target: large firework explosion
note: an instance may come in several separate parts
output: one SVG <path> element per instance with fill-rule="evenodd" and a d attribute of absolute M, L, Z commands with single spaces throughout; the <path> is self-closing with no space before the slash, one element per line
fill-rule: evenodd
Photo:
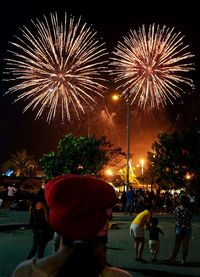
<path fill-rule="evenodd" d="M 193 64 L 186 61 L 194 56 L 187 50 L 188 45 L 184 46 L 182 32 L 176 33 L 174 32 L 174 28 L 170 29 L 165 26 L 161 27 L 153 24 L 147 28 L 143 25 L 138 32 L 130 30 L 127 36 L 123 36 L 123 41 L 118 43 L 113 52 L 113 56 L 111 58 L 111 65 L 114 67 L 110 74 L 114 75 L 115 81 L 119 83 L 117 88 L 126 99 L 130 97 L 131 105 L 135 100 L 141 107 L 145 108 L 147 105 L 153 107 L 165 106 L 169 100 L 173 104 L 173 100 L 180 96 L 180 93 L 184 91 L 180 84 L 183 83 L 188 86 L 193 87 L 192 79 L 186 77 L 184 74 L 194 69 Z"/>
<path fill-rule="evenodd" d="M 102 96 L 102 92 L 105 88 L 104 83 L 104 78 L 102 74 L 106 71 L 107 65 L 107 53 L 104 42 L 97 37 L 97 32 L 85 23 L 82 23 L 81 16 L 76 20 L 73 16 L 69 16 L 65 12 L 64 21 L 59 20 L 57 13 L 52 13 L 48 19 L 44 14 L 43 22 L 38 19 L 32 21 L 31 29 L 24 26 L 20 29 L 22 36 L 16 36 L 16 42 L 11 42 L 12 48 L 9 52 L 11 56 L 6 59 L 7 63 L 6 72 L 9 76 L 5 79 L 13 83 L 6 93 L 18 93 L 15 102 L 22 99 L 27 101 L 24 111 L 30 108 L 37 110 L 36 119 L 45 114 L 46 118 L 49 123 L 53 120 L 58 112 L 62 114 L 62 122 L 66 115 L 69 122 L 71 119 L 71 114 L 74 113 L 80 118 L 80 113 L 84 113 L 86 107 L 92 109 L 96 96 Z"/>

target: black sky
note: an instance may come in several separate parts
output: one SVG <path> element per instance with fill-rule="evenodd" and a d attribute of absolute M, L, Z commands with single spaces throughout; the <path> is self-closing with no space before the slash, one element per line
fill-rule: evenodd
<path fill-rule="evenodd" d="M 7 56 L 8 41 L 12 39 L 22 25 L 28 26 L 31 19 L 40 18 L 45 14 L 56 11 L 61 14 L 66 12 L 75 16 L 81 16 L 86 23 L 91 24 L 103 38 L 107 45 L 109 51 L 111 51 L 118 41 L 131 29 L 137 29 L 143 24 L 150 24 L 154 23 L 162 25 L 166 25 L 170 28 L 174 27 L 177 32 L 181 31 L 185 36 L 185 43 L 190 45 L 190 50 L 195 56 L 194 60 L 196 71 L 194 75 L 194 81 L 197 86 L 200 79 L 200 15 L 198 5 L 198 1 L 160 1 L 82 1 L 69 1 L 57 0 L 47 4 L 46 1 L 31 0 L 27 1 L 2 1 L 0 5 L 0 63 L 1 79 L 3 78 L 3 74 L 5 64 L 3 59 Z M 31 154 L 38 158 L 47 152 L 55 149 L 59 139 L 69 132 L 76 134 L 84 134 L 88 130 L 86 124 L 73 123 L 71 124 L 67 123 L 63 126 L 60 122 L 59 118 L 49 126 L 44 119 L 34 120 L 35 113 L 30 111 L 23 114 L 23 103 L 13 104 L 14 97 L 10 95 L 3 96 L 8 86 L 1 80 L 0 85 L 0 164 L 11 156 L 10 154 L 24 148 Z M 138 114 L 134 115 L 135 124 L 133 121 L 132 142 L 132 151 L 136 156 L 145 155 L 158 132 L 167 128 L 168 124 L 164 114 L 155 115 L 151 111 L 150 115 L 143 116 Z M 125 148 L 125 126 L 118 126 L 120 138 L 120 144 Z M 122 123 L 126 119 L 125 114 Z"/>

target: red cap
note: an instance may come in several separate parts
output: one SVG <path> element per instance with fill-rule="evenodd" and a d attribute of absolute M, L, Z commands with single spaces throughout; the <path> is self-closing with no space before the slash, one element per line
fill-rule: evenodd
<path fill-rule="evenodd" d="M 77 175 L 67 174 L 65 175 L 59 176 L 49 181 L 45 187 L 45 197 L 50 210 L 49 218 L 49 222 L 54 231 L 66 238 L 76 240 L 90 240 L 95 238 L 107 220 L 107 214 L 106 210 L 113 207 L 116 203 L 116 195 L 113 187 L 101 179 L 87 175 Z"/>

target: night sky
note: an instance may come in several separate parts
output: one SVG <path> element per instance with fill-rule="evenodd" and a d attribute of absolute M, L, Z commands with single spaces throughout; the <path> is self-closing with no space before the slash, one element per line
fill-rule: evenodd
<path fill-rule="evenodd" d="M 59 117 L 49 125 L 43 117 L 35 121 L 35 112 L 30 110 L 24 113 L 22 111 L 24 106 L 23 101 L 13 104 L 14 96 L 10 95 L 4 95 L 9 85 L 3 81 L 3 75 L 5 64 L 4 60 L 7 55 L 8 41 L 13 39 L 19 28 L 24 25 L 28 27 L 31 19 L 42 18 L 43 14 L 48 14 L 56 11 L 61 14 L 65 12 L 78 17 L 82 16 L 83 21 L 93 25 L 94 29 L 99 33 L 106 43 L 108 50 L 112 51 L 117 42 L 132 29 L 137 29 L 143 24 L 148 25 L 154 23 L 162 25 L 166 25 L 170 28 L 174 27 L 177 32 L 181 31 L 185 38 L 185 43 L 190 45 L 189 49 L 195 56 L 194 61 L 196 70 L 193 76 L 195 86 L 199 88 L 200 72 L 200 18 L 198 5 L 198 1 L 185 1 L 186 3 L 175 1 L 93 1 L 92 4 L 86 1 L 69 1 L 57 0 L 52 3 L 44 4 L 43 1 L 20 1 L 2 1 L 0 12 L 0 51 L 1 77 L 0 86 L 1 90 L 0 99 L 0 164 L 10 157 L 10 154 L 22 149 L 26 149 L 28 153 L 38 159 L 45 153 L 56 149 L 59 140 L 68 133 L 72 133 L 76 135 L 87 135 L 89 131 L 88 124 L 95 118 L 94 114 L 83 117 L 80 122 L 76 121 L 69 123 L 62 124 Z M 158 132 L 168 130 L 169 124 L 165 110 L 158 112 L 153 111 L 139 112 L 132 109 L 131 152 L 136 163 L 139 157 L 146 157 L 146 153 L 150 148 L 151 144 L 156 138 Z M 109 97 L 106 97 L 107 105 L 111 115 L 115 117 L 116 127 L 112 130 L 101 122 L 95 123 L 91 123 L 90 133 L 105 134 L 114 144 L 122 146 L 125 151 L 126 147 L 126 112 L 125 105 L 115 104 L 114 106 L 109 103 Z M 94 113 L 101 113 L 101 104 L 94 108 Z M 113 85 L 110 86 L 110 92 L 114 89 Z"/>

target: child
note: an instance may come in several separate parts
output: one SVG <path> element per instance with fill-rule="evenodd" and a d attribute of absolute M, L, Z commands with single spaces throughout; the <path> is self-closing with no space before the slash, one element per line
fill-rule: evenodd
<path fill-rule="evenodd" d="M 149 247 L 150 251 L 152 254 L 152 261 L 155 262 L 157 261 L 157 255 L 160 249 L 159 233 L 160 235 L 161 233 L 163 237 L 164 236 L 164 232 L 157 226 L 158 224 L 158 219 L 157 217 L 153 217 L 151 221 L 151 224 L 149 228 L 148 227 L 149 233 Z"/>

